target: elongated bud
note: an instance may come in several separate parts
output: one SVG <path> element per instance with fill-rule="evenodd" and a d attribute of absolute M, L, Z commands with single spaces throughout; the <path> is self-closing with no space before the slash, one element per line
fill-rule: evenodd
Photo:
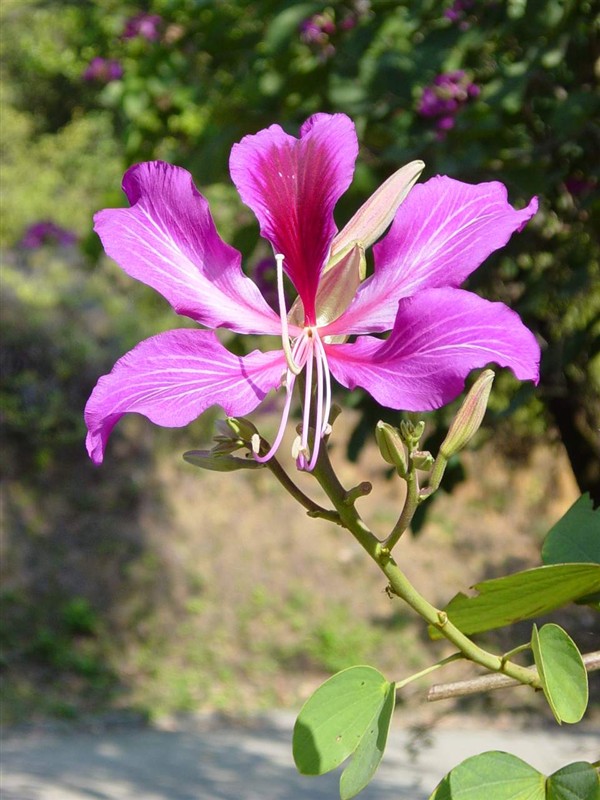
<path fill-rule="evenodd" d="M 495 374 L 492 370 L 484 370 L 471 388 L 464 400 L 456 416 L 452 422 L 449 430 L 440 448 L 440 453 L 447 459 L 464 448 L 478 430 L 484 417 Z"/>
<path fill-rule="evenodd" d="M 375 433 L 378 446 L 381 454 L 384 460 L 395 467 L 401 477 L 406 477 L 408 468 L 405 448 L 404 444 L 397 429 L 385 422 L 379 421 L 376 426 Z"/>
<path fill-rule="evenodd" d="M 405 198 L 425 167 L 423 161 L 417 160 L 404 166 L 398 170 L 384 182 L 362 206 L 332 242 L 332 260 L 335 264 L 338 254 L 343 253 L 350 244 L 360 243 L 364 249 L 368 248 L 381 236 L 393 219 L 398 208 Z"/>
<path fill-rule="evenodd" d="M 184 460 L 193 465 L 210 471 L 227 472 L 243 469 L 257 469 L 265 466 L 252 458 L 245 459 L 236 457 L 231 455 L 218 453 L 212 450 L 192 450 L 183 454 Z"/>

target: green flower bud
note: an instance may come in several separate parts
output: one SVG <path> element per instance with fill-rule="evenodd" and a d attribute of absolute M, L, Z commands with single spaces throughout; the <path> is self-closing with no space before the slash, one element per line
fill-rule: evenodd
<path fill-rule="evenodd" d="M 385 422 L 379 421 L 376 426 L 375 433 L 378 446 L 381 454 L 384 460 L 395 467 L 401 477 L 405 477 L 408 469 L 405 447 L 397 429 Z"/>
<path fill-rule="evenodd" d="M 399 429 L 401 438 L 410 449 L 414 448 L 418 443 L 425 429 L 425 421 L 420 421 L 414 424 L 409 420 L 401 420 Z"/>
<path fill-rule="evenodd" d="M 258 434 L 258 431 L 254 424 L 244 417 L 234 418 L 236 417 L 230 417 L 224 422 L 237 437 L 245 442 L 250 442 L 255 434 Z"/>
<path fill-rule="evenodd" d="M 492 370 L 485 370 L 478 378 L 466 396 L 440 448 L 440 453 L 447 459 L 464 448 L 478 430 L 484 417 L 495 374 Z"/>
<path fill-rule="evenodd" d="M 416 450 L 411 453 L 411 459 L 416 469 L 427 471 L 429 471 L 433 465 L 434 461 L 432 454 L 428 451 L 420 451 Z"/>

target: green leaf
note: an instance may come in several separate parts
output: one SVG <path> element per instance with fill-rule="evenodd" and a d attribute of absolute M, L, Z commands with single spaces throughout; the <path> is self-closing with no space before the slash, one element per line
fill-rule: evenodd
<path fill-rule="evenodd" d="M 600 781 L 598 772 L 591 764 L 584 762 L 575 762 L 560 769 L 548 778 L 546 790 L 546 800 L 600 800 Z"/>
<path fill-rule="evenodd" d="M 600 785 L 597 771 L 590 763 L 578 762 L 565 766 L 547 778 L 525 762 L 515 756 L 499 751 L 490 751 L 467 759 L 460 764 L 444 777 L 428 800 L 481 800 L 484 796 L 486 800 L 600 800 Z"/>
<path fill-rule="evenodd" d="M 542 550 L 542 560 L 544 564 L 554 564 L 571 562 L 600 564 L 600 508 L 594 509 L 589 494 L 584 494 L 575 502 L 563 516 L 551 529 L 545 539 Z M 579 602 L 591 604 L 600 611 L 600 593 L 580 598 Z"/>
<path fill-rule="evenodd" d="M 504 800 L 546 800 L 545 785 L 545 776 L 517 757 L 501 751 L 490 751 L 467 759 L 452 770 L 442 781 L 431 796 L 429 800 Z"/>
<path fill-rule="evenodd" d="M 354 797 L 367 786 L 375 773 L 384 754 L 395 704 L 396 694 L 394 683 L 390 683 L 383 705 L 364 735 L 354 753 L 353 757 L 341 776 L 340 785 L 340 800 L 349 800 Z"/>
<path fill-rule="evenodd" d="M 543 614 L 600 590 L 600 565 L 588 564 L 562 564 L 539 567 L 499 578 L 481 582 L 472 587 L 480 593 L 474 597 L 469 597 L 462 593 L 457 594 L 445 609 L 450 620 L 466 634 L 479 633 Z M 442 637 L 438 630 L 430 627 L 430 636 L 435 639 Z"/>
<path fill-rule="evenodd" d="M 589 696 L 587 672 L 578 648 L 566 632 L 558 625 L 551 623 L 545 625 L 538 631 L 537 626 L 533 626 L 531 643 L 535 662 L 546 698 L 554 715 L 558 722 L 576 723 L 580 721 L 586 710 Z"/>
<path fill-rule="evenodd" d="M 369 736 L 373 726 L 378 727 L 379 717 L 384 723 L 392 685 L 388 682 L 380 672 L 370 666 L 354 666 L 337 673 L 320 686 L 303 706 L 296 721 L 293 734 L 293 757 L 299 772 L 306 775 L 319 775 L 331 771 L 357 750 L 365 735 Z M 381 741 L 378 733 L 374 747 Z M 361 772 L 358 765 L 354 771 Z M 368 752 L 366 742 L 363 749 Z"/>
<path fill-rule="evenodd" d="M 600 564 L 600 508 L 594 510 L 589 494 L 584 494 L 577 500 L 547 534 L 542 549 L 542 560 L 544 564 L 575 563 L 587 563 Z"/>

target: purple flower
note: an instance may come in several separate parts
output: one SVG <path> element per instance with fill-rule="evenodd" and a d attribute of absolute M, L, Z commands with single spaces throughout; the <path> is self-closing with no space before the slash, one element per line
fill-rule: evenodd
<path fill-rule="evenodd" d="M 114 80 L 120 79 L 123 75 L 123 70 L 122 66 L 118 60 L 111 59 L 107 59 L 98 56 L 93 58 L 84 72 L 83 75 L 84 80 L 91 81 L 96 81 L 104 83 L 108 83 Z"/>
<path fill-rule="evenodd" d="M 474 0 L 455 0 L 451 6 L 444 11 L 444 16 L 452 22 L 461 22 L 465 16 L 467 12 L 471 10 L 475 4 Z M 465 30 L 466 28 L 461 24 L 461 29 Z"/>
<path fill-rule="evenodd" d="M 56 244 L 66 246 L 74 244 L 77 240 L 76 234 L 64 228 L 49 220 L 42 220 L 32 224 L 27 228 L 20 241 L 20 245 L 25 248 L 34 249 L 41 247 L 47 244 Z"/>
<path fill-rule="evenodd" d="M 300 468 L 313 469 L 327 427 L 331 403 L 331 375 L 348 390 L 361 385 L 382 405 L 395 409 L 426 411 L 444 405 L 461 393 L 468 372 L 491 362 L 510 367 L 519 379 L 538 381 L 539 346 L 514 311 L 458 287 L 488 255 L 504 245 L 538 210 L 535 198 L 521 211 L 508 204 L 505 186 L 498 182 L 469 185 L 441 175 L 411 189 L 425 165 L 417 160 L 397 171 L 372 196 L 339 233 L 332 214 L 337 201 L 351 183 L 358 146 L 353 122 L 343 114 L 317 114 L 305 122 L 297 139 L 274 125 L 233 145 L 229 172 L 244 202 L 257 214 L 262 236 L 272 245 L 275 256 L 280 314 L 270 308 L 255 283 L 241 272 L 241 254 L 220 239 L 205 199 L 196 189 L 188 171 L 162 162 L 140 163 L 127 171 L 122 185 L 132 207 L 103 210 L 96 215 L 95 226 L 107 253 L 130 275 L 157 289 L 177 311 L 208 328 L 171 330 L 145 340 L 119 360 L 109 374 L 101 377 L 86 406 L 87 449 L 94 462 L 101 463 L 109 434 L 123 414 L 134 411 L 165 427 L 182 427 L 216 403 L 230 416 L 244 415 L 256 408 L 272 389 L 283 389 L 285 400 L 280 428 L 270 453 L 255 458 L 263 462 L 278 449 L 289 413 L 297 374 L 304 371 L 305 385 L 302 432 L 293 449 Z M 240 357 L 226 350 L 212 329 L 221 326 L 240 333 L 280 336 L 281 346 Z M 364 250 L 376 241 L 392 223 L 387 235 L 374 246 L 374 274 L 365 279 Z M 283 288 L 284 271 L 298 294 L 288 314 Z M 390 332 L 385 340 L 368 334 Z"/>
<path fill-rule="evenodd" d="M 140 37 L 152 42 L 157 41 L 160 37 L 160 31 L 162 24 L 162 19 L 160 15 L 142 12 L 127 19 L 125 25 L 122 38 L 129 39 Z"/>
<path fill-rule="evenodd" d="M 478 96 L 480 92 L 479 87 L 469 80 L 465 72 L 461 70 L 455 71 L 438 75 L 430 85 L 425 87 L 418 105 L 417 111 L 423 117 L 435 119 L 438 131 L 443 133 L 454 126 L 454 117 L 467 101 Z"/>

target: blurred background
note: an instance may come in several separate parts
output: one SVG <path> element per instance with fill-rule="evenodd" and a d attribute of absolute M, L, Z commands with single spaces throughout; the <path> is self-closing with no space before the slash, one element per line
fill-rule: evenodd
<path fill-rule="evenodd" d="M 501 179 L 516 207 L 539 195 L 540 211 L 526 229 L 473 276 L 468 287 L 517 309 L 543 345 L 541 386 L 520 385 L 507 373 L 498 375 L 487 420 L 471 452 L 451 464 L 443 495 L 423 507 L 404 548 L 408 574 L 432 600 L 442 603 L 476 581 L 540 563 L 539 547 L 549 527 L 584 490 L 600 502 L 600 272 L 598 168 L 600 162 L 598 29 L 591 0 L 500 0 L 311 2 L 162 0 L 136 4 L 115 0 L 4 0 L 1 7 L 2 39 L 2 456 L 3 536 L 2 631 L 6 721 L 129 710 L 151 718 L 183 711 L 219 710 L 233 714 L 298 703 L 329 672 L 367 660 L 397 680 L 429 662 L 426 632 L 385 596 L 382 579 L 340 531 L 306 517 L 264 472 L 223 475 L 197 472 L 179 458 L 184 449 L 208 445 L 218 409 L 183 431 L 157 429 L 140 417 L 125 418 L 113 434 L 105 464 L 95 469 L 85 455 L 82 410 L 94 383 L 123 353 L 148 335 L 192 322 L 178 318 L 158 295 L 131 280 L 104 256 L 91 224 L 95 210 L 124 204 L 119 182 L 128 164 L 158 158 L 186 167 L 210 201 L 220 234 L 244 253 L 244 268 L 268 290 L 274 274 L 262 261 L 270 253 L 228 178 L 228 157 L 233 142 L 276 121 L 295 135 L 304 118 L 317 111 L 341 111 L 354 118 L 362 145 L 354 183 L 335 211 L 340 227 L 379 183 L 405 162 L 421 157 L 427 164 L 424 179 L 440 173 L 471 182 Z M 377 419 L 400 420 L 358 391 L 337 399 L 346 407 L 333 438 L 333 457 L 347 483 L 371 478 L 379 488 L 361 507 L 381 534 L 393 524 L 401 497 L 374 448 L 372 430 Z M 561 616 L 583 650 L 597 649 L 599 630 L 590 610 Z M 425 416 L 430 447 L 443 437 L 452 409 Z M 487 637 L 505 650 L 528 637 L 529 625 Z M 277 423 L 267 408 L 256 420 L 267 436 Z M 538 701 L 516 692 L 513 707 Z M 248 344 L 233 337 L 228 344 L 241 353 Z M 469 701 L 485 710 L 490 698 Z"/>

